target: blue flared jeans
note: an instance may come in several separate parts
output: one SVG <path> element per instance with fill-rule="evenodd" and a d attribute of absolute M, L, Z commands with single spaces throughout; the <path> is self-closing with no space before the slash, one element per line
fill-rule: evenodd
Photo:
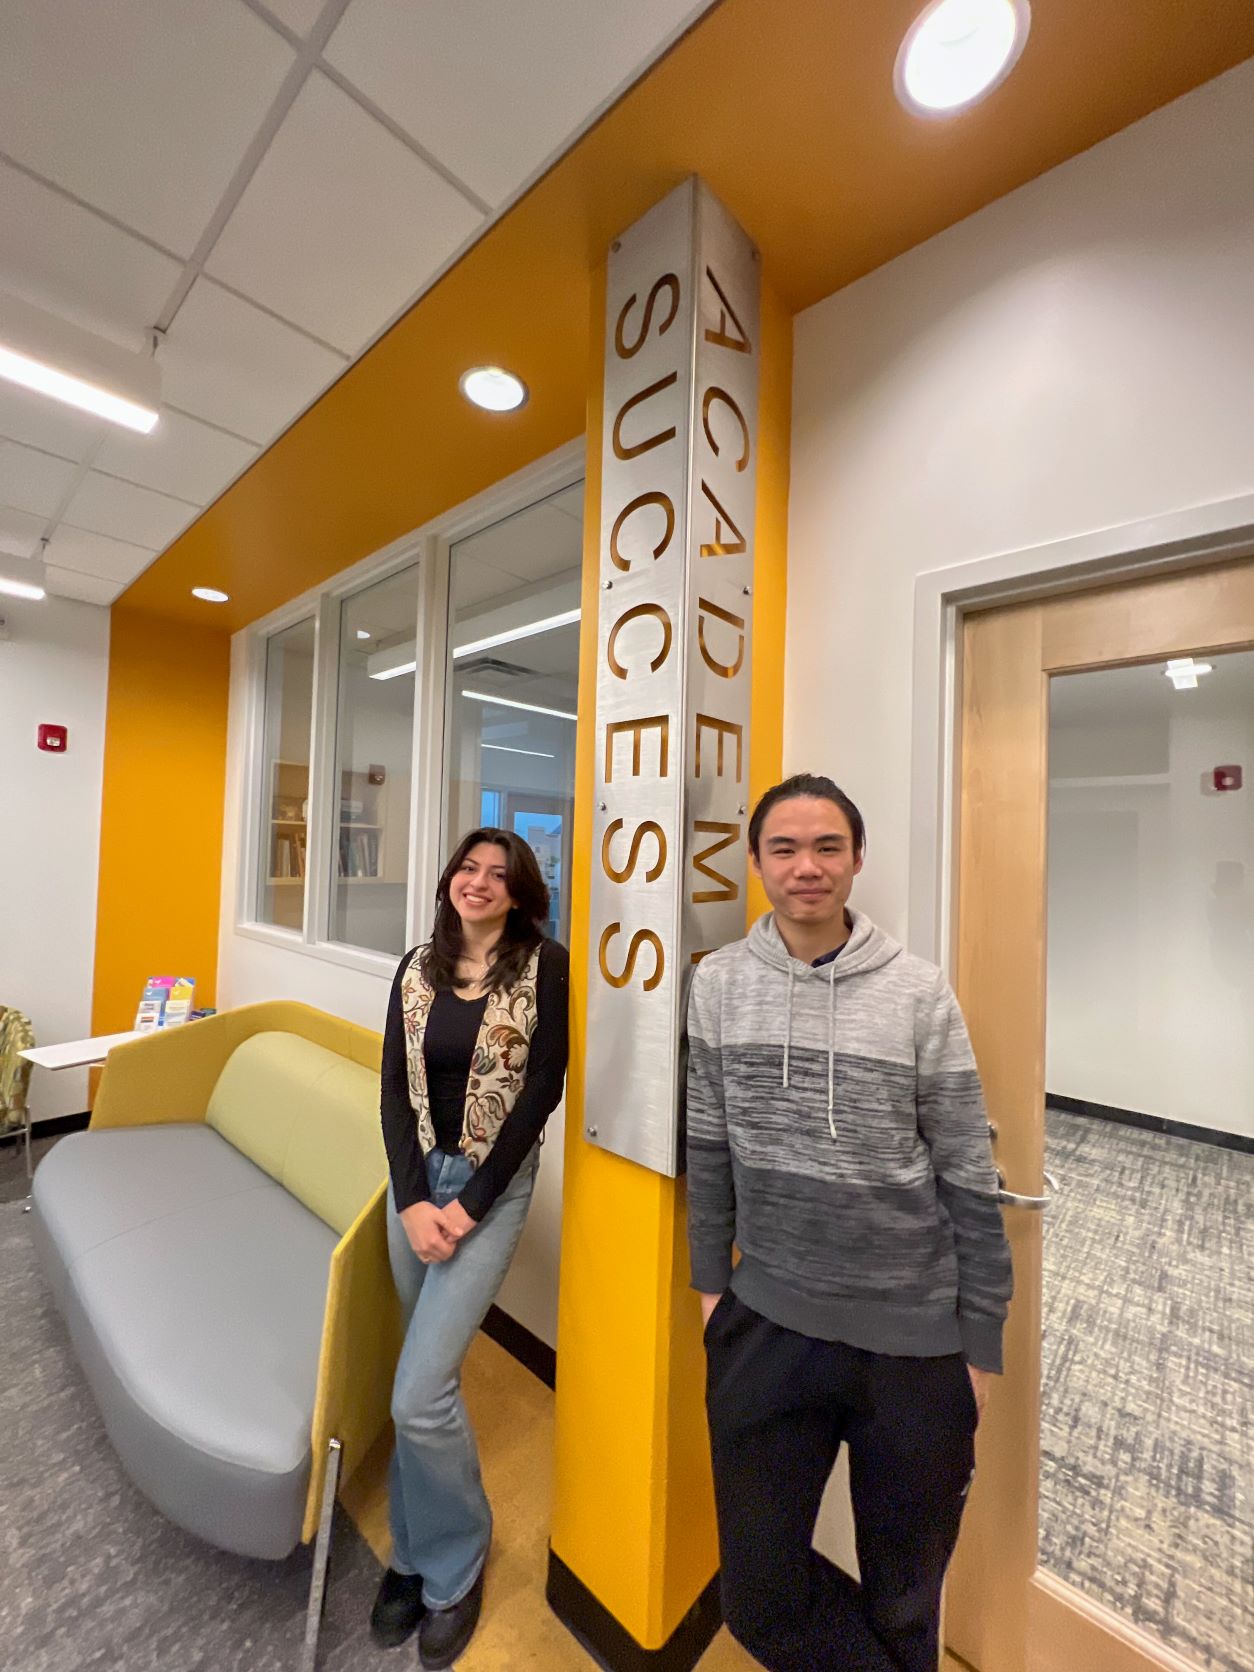
<path fill-rule="evenodd" d="M 423 1575 L 423 1601 L 431 1610 L 453 1606 L 472 1588 L 486 1560 L 492 1532 L 492 1513 L 482 1483 L 477 1447 L 460 1390 L 462 1362 L 504 1279 L 523 1230 L 532 1195 L 539 1154 L 537 1146 L 476 1229 L 467 1235 L 447 1262 L 423 1265 L 411 1248 L 389 1188 L 388 1237 L 391 1266 L 406 1325 L 391 1401 L 396 1438 L 389 1479 L 392 1565 L 398 1572 Z M 456 1199 L 473 1171 L 465 1157 L 435 1150 L 425 1160 L 431 1198 L 441 1208 Z"/>

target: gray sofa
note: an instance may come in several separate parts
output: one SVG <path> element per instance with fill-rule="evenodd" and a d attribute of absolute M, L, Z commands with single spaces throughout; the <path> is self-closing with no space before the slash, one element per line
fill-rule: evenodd
<path fill-rule="evenodd" d="M 279 1559 L 318 1534 L 323 1564 L 339 1461 L 351 1472 L 384 1428 L 399 1337 L 399 1313 L 388 1270 L 384 1213 L 386 1162 L 379 1125 L 378 1036 L 298 1004 L 252 1006 L 122 1046 L 110 1056 L 89 1131 L 66 1137 L 48 1153 L 34 1176 L 32 1225 L 41 1262 L 110 1438 L 127 1473 L 164 1516 L 214 1545 L 250 1557 Z"/>

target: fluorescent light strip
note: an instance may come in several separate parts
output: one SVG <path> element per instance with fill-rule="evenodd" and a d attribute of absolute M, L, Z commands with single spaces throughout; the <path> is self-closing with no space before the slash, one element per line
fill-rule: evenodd
<path fill-rule="evenodd" d="M 484 742 L 480 744 L 481 749 L 545 759 L 556 759 L 555 753 L 525 749 Z"/>
<path fill-rule="evenodd" d="M 0 345 L 0 377 L 35 391 L 52 397 L 143 434 L 150 433 L 158 421 L 158 411 L 143 406 Z"/>
<path fill-rule="evenodd" d="M 454 649 L 453 654 L 454 661 L 482 651 L 541 634 L 568 625 L 578 623 L 581 619 L 581 608 L 577 608 L 546 618 L 485 637 Z"/>
<path fill-rule="evenodd" d="M 0 594 L 30 601 L 43 601 L 46 597 L 46 592 L 43 587 L 30 583 L 9 579 L 0 574 Z"/>
<path fill-rule="evenodd" d="M 370 674 L 371 678 L 377 680 L 387 680 L 404 675 L 416 672 L 416 661 L 409 661 L 387 670 Z"/>
<path fill-rule="evenodd" d="M 460 694 L 463 698 L 517 710 L 532 712 L 573 721 L 577 720 L 576 713 L 500 697 L 485 693 L 463 689 Z"/>

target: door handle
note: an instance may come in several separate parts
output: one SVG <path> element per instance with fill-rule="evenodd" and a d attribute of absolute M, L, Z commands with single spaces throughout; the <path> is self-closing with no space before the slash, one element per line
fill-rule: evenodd
<path fill-rule="evenodd" d="M 1043 1173 L 1045 1188 L 1045 1195 L 1030 1195 L 1013 1192 L 1006 1188 L 1004 1175 L 999 1168 L 997 1175 L 999 1184 L 998 1199 L 1002 1204 L 1037 1211 L 1048 1211 L 1059 1190 L 1058 1184 L 1054 1176 L 1047 1171 Z"/>

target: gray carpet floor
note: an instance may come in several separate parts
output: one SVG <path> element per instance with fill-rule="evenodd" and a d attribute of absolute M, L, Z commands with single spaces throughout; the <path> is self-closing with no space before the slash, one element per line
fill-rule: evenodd
<path fill-rule="evenodd" d="M 29 1194 L 26 1173 L 24 1139 L 20 1134 L 15 1137 L 7 1137 L 0 1144 L 0 1203 L 23 1200 Z M 43 1154 L 59 1140 L 56 1136 L 41 1138 L 33 1137 L 31 1149 L 32 1167 L 37 1166 Z"/>
<path fill-rule="evenodd" d="M 1249 1672 L 1254 1663 L 1254 1156 L 1059 1111 L 1047 1115 L 1047 1164 L 1062 1188 L 1046 1220 L 1042 1410 L 1041 1565 L 1213 1672 Z"/>
<path fill-rule="evenodd" d="M 216 1551 L 165 1522 L 129 1482 L 115 1458 L 37 1267 L 20 1201 L 0 1205 L 0 1386 L 5 1392 L 0 1428 L 0 1666 L 7 1672 L 293 1672 L 299 1663 L 311 1556 L 303 1548 L 282 1564 L 251 1561 Z M 412 1648 L 386 1653 L 372 1647 L 366 1622 L 381 1568 L 343 1514 L 337 1520 L 320 1662 L 321 1672 L 376 1672 L 416 1665 Z"/>

